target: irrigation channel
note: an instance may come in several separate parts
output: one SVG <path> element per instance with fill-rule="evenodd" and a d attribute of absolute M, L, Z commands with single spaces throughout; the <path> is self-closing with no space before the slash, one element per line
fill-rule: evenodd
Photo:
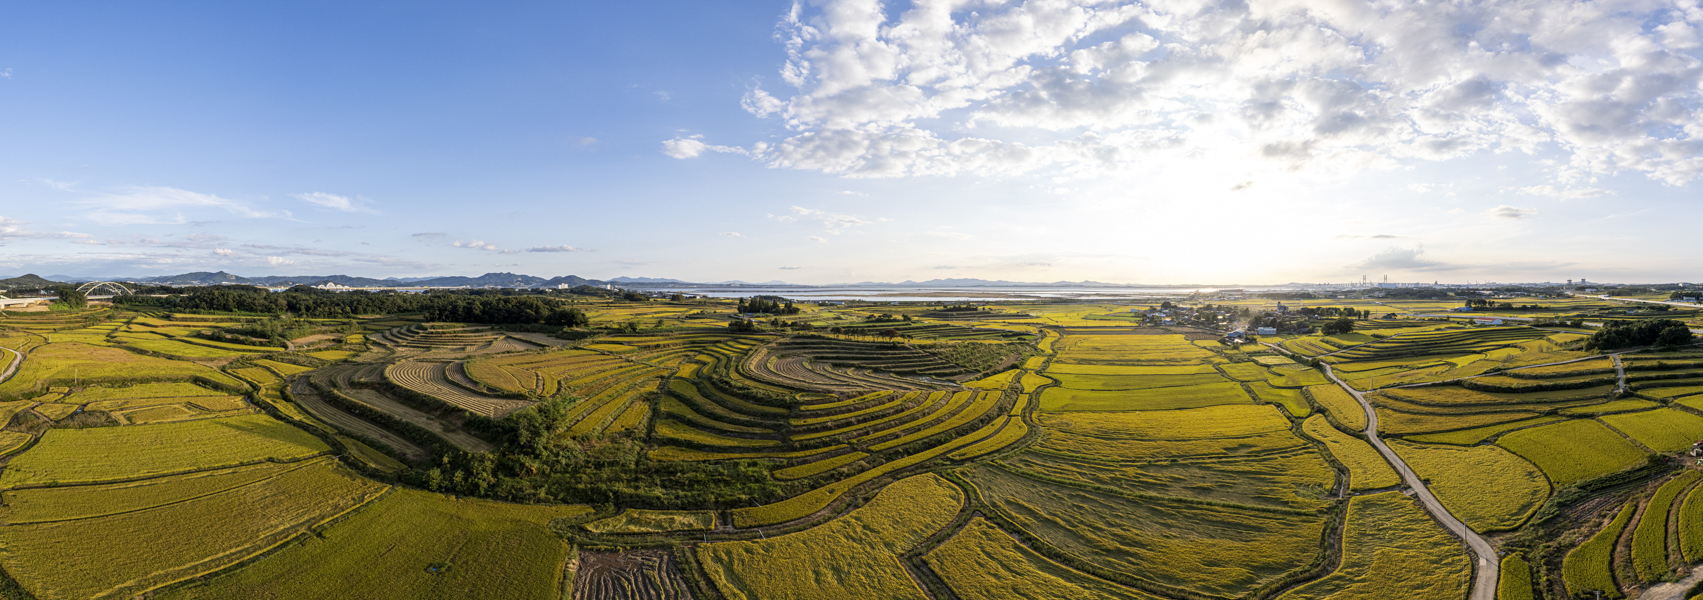
<path fill-rule="evenodd" d="M 1475 568 L 1476 576 L 1470 596 L 1470 600 L 1495 600 L 1499 575 L 1499 562 L 1496 551 L 1486 539 L 1471 530 L 1449 512 L 1435 497 L 1423 482 L 1401 458 L 1378 437 L 1378 415 L 1362 393 L 1349 386 L 1335 375 L 1329 364 L 1323 364 L 1325 373 L 1343 389 L 1353 396 L 1362 407 L 1367 418 L 1366 437 L 1396 470 L 1429 512 L 1448 530 L 1465 541 L 1477 556 Z"/>

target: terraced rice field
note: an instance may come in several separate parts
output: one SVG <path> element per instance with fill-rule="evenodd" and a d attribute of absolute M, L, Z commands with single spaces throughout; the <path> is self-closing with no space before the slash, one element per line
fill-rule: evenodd
<path fill-rule="evenodd" d="M 209 381 L 216 385 L 241 388 L 241 384 L 216 370 L 199 364 L 139 355 L 121 349 L 76 343 L 53 343 L 38 347 L 31 351 L 12 378 L 0 384 L 0 398 L 33 396 L 50 386 L 76 384 L 80 385 L 153 381 Z"/>
<path fill-rule="evenodd" d="M 710 511 L 665 511 L 630 509 L 617 515 L 584 524 L 583 527 L 589 531 L 602 534 L 633 534 L 709 530 L 714 528 L 716 523 L 715 514 Z"/>
<path fill-rule="evenodd" d="M 1628 503 L 1598 533 L 1566 555 L 1563 566 L 1563 576 L 1567 591 L 1578 598 L 1600 592 L 1604 598 L 1624 598 L 1615 582 L 1612 563 L 1615 545 L 1622 532 L 1631 520 L 1638 508 L 1637 503 Z"/>
<path fill-rule="evenodd" d="M 486 396 L 472 392 L 451 383 L 447 374 L 448 363 L 440 362 L 402 361 L 387 368 L 385 372 L 386 377 L 406 388 L 432 396 L 476 414 L 493 417 L 501 417 L 532 404 L 528 401 Z"/>
<path fill-rule="evenodd" d="M 697 555 L 712 584 L 730 600 L 784 597 L 805 600 L 842 600 L 848 598 L 927 599 L 897 558 L 952 521 L 964 503 L 964 493 L 945 479 L 931 474 L 900 480 L 880 492 L 873 500 L 847 515 L 808 530 L 762 540 L 711 543 L 697 546 Z"/>
<path fill-rule="evenodd" d="M 925 390 L 955 387 L 958 382 L 974 378 L 975 372 L 904 344 L 888 342 L 857 342 L 830 338 L 794 337 L 759 346 L 740 363 L 739 368 L 750 377 L 768 383 L 789 388 L 821 392 L 834 392 L 883 389 L 896 390 Z"/>
<path fill-rule="evenodd" d="M 1534 463 L 1558 486 L 1564 485 L 1621 470 L 1636 465 L 1644 459 L 1644 452 L 1600 423 L 1590 420 L 1572 420 L 1513 432 L 1502 436 L 1497 444 Z"/>
<path fill-rule="evenodd" d="M 130 596 L 222 568 L 282 543 L 327 520 L 365 503 L 385 488 L 320 459 L 251 483 L 227 478 L 214 487 L 193 477 L 184 478 L 191 489 L 179 489 L 167 481 L 139 489 L 120 489 L 121 495 L 108 501 L 104 509 L 90 506 L 89 491 L 74 487 L 31 491 L 31 507 L 61 507 L 25 509 L 39 521 L 0 528 L 0 540 L 9 550 L 0 560 L 10 575 L 39 599 Z M 60 503 L 58 493 L 74 497 Z M 186 498 L 191 493 L 206 493 Z"/>
<path fill-rule="evenodd" d="M 1396 486 L 1401 483 L 1400 478 L 1386 460 L 1367 442 L 1339 431 L 1329 424 L 1323 415 L 1314 415 L 1303 422 L 1303 430 L 1308 436 L 1325 444 L 1333 456 L 1349 470 L 1350 479 L 1349 490 L 1355 492 Z"/>
<path fill-rule="evenodd" d="M 1152 590 L 1184 590 L 1195 593 L 1231 596 L 1248 593 L 1264 584 L 1306 568 L 1321 551 L 1318 544 L 1326 522 L 1323 514 L 1307 512 L 1281 512 L 1266 508 L 1246 508 L 1129 497 L 1109 491 L 1053 485 L 985 465 L 964 472 L 998 514 L 1034 539 L 1104 577 L 1117 572 Z"/>
<path fill-rule="evenodd" d="M 602 600 L 608 598 L 637 598 L 661 600 L 687 599 L 692 597 L 689 585 L 681 576 L 673 553 L 667 550 L 632 550 L 624 552 L 580 552 L 577 558 L 577 567 L 573 590 L 573 600 Z"/>
<path fill-rule="evenodd" d="M 992 600 L 1072 600 L 1084 598 L 1126 598 L 1132 600 L 1157 600 L 1161 598 L 1083 573 L 1041 555 L 985 519 L 977 516 L 950 539 L 926 555 L 927 566 L 959 597 Z"/>
<path fill-rule="evenodd" d="M 34 448 L 11 461 L 0 479 L 0 486 L 11 488 L 47 484 L 94 483 L 174 474 L 230 466 L 260 459 L 296 460 L 328 452 L 330 448 L 313 436 L 262 414 L 143 426 L 48 430 Z"/>
<path fill-rule="evenodd" d="M 1279 597 L 1284 600 L 1380 600 L 1392 598 L 1423 600 L 1456 600 L 1465 597 L 1470 584 L 1471 564 L 1458 541 L 1444 530 L 1410 499 L 1398 492 L 1353 497 L 1349 503 L 1342 560 L 1336 570 L 1325 577 L 1299 587 Z"/>
<path fill-rule="evenodd" d="M 1507 530 L 1517 527 L 1549 497 L 1550 486 L 1543 473 L 1531 463 L 1497 446 L 1477 446 L 1467 447 L 1413 444 L 1392 440 L 1388 445 L 1421 477 L 1450 513 L 1476 531 L 1483 532 Z"/>
<path fill-rule="evenodd" d="M 397 489 L 346 518 L 254 565 L 161 596 L 168 599 L 276 598 L 281 599 L 338 598 L 366 599 L 413 598 L 524 599 L 551 600 L 559 598 L 563 587 L 563 568 L 572 548 L 548 530 L 549 521 L 559 518 L 575 519 L 589 515 L 592 509 L 582 506 L 528 506 L 462 499 L 409 489 Z"/>

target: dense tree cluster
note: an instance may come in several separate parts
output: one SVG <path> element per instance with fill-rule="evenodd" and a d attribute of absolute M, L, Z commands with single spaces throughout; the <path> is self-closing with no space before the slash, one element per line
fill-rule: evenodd
<path fill-rule="evenodd" d="M 418 294 L 384 291 L 329 292 L 306 286 L 297 286 L 281 292 L 273 292 L 259 287 L 230 285 L 198 288 L 184 294 L 157 296 L 136 294 L 116 297 L 115 302 L 135 307 L 155 307 L 170 310 L 248 313 L 255 314 L 287 314 L 304 318 L 346 318 L 359 315 L 411 313 L 420 312 L 432 320 L 496 324 L 543 324 L 569 326 L 586 326 L 590 320 L 577 309 L 562 307 L 559 300 L 515 290 L 453 290 Z"/>
<path fill-rule="evenodd" d="M 1344 317 L 1325 323 L 1320 329 L 1321 333 L 1328 335 L 1346 334 L 1352 332 L 1354 328 L 1354 321 L 1348 318 Z"/>
<path fill-rule="evenodd" d="M 452 453 L 431 469 L 414 472 L 416 483 L 430 490 L 523 502 L 610 503 L 636 507 L 667 508 L 714 506 L 745 506 L 770 502 L 792 488 L 771 478 L 768 466 L 758 461 L 723 461 L 708 463 L 678 461 L 660 462 L 646 459 L 643 444 L 629 439 L 581 440 L 564 435 L 576 418 L 572 408 L 578 398 L 554 398 L 518 411 L 505 420 L 512 424 L 499 451 L 485 454 Z"/>
<path fill-rule="evenodd" d="M 87 306 L 87 298 L 85 294 L 70 287 L 62 287 L 57 289 L 57 297 L 59 302 L 73 309 L 81 309 Z"/>
<path fill-rule="evenodd" d="M 1670 319 L 1656 319 L 1639 321 L 1611 321 L 1604 324 L 1603 328 L 1592 334 L 1585 342 L 1585 350 L 1601 350 L 1637 346 L 1653 345 L 1660 347 L 1670 347 L 1687 344 L 1691 341 L 1692 335 L 1688 327 L 1682 322 Z"/>
<path fill-rule="evenodd" d="M 747 299 L 740 299 L 737 312 L 741 314 L 758 313 L 777 315 L 790 315 L 797 314 L 802 311 L 791 301 L 777 296 L 757 296 Z"/>

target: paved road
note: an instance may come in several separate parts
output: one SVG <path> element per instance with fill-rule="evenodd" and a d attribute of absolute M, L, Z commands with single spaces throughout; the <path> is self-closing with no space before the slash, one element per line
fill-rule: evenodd
<path fill-rule="evenodd" d="M 8 380 L 15 372 L 20 365 L 23 358 L 22 353 L 10 348 L 4 348 L 7 350 L 11 350 L 14 356 L 13 360 L 7 365 L 3 371 L 0 371 L 0 383 Z"/>
<path fill-rule="evenodd" d="M 1624 394 L 1626 391 L 1626 378 L 1624 366 L 1619 353 L 1611 355 L 1616 372 L 1617 378 L 1617 394 Z"/>
<path fill-rule="evenodd" d="M 1435 497 L 1421 480 L 1401 458 L 1378 437 L 1378 415 L 1360 391 L 1353 389 L 1337 377 L 1329 365 L 1325 363 L 1324 368 L 1327 375 L 1360 403 L 1369 421 L 1364 435 L 1398 472 L 1427 510 L 1452 533 L 1466 541 L 1478 558 L 1476 568 L 1477 575 L 1470 596 L 1470 600 L 1495 600 L 1496 590 L 1499 574 L 1499 562 L 1496 551 L 1489 542 L 1454 517 Z"/>

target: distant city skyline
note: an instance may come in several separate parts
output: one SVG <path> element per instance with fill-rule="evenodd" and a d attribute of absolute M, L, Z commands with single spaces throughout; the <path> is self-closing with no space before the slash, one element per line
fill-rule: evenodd
<path fill-rule="evenodd" d="M 1073 2 L 822 2 L 520 3 L 468 6 L 418 3 L 7 5 L 0 35 L 0 275 L 149 276 L 220 270 L 245 276 L 335 274 L 380 278 L 493 273 L 817 284 L 950 278 L 1162 284 L 1389 281 L 1689 281 L 1699 278 L 1693 253 L 1682 250 L 1703 210 L 1703 9 L 1682 3 L 1560 2 L 1454 4 Z"/>

